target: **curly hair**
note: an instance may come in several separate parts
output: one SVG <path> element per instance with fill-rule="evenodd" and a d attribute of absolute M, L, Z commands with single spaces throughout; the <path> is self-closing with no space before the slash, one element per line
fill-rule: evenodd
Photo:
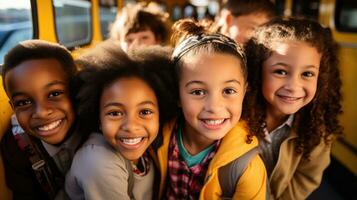
<path fill-rule="evenodd" d="M 294 41 L 299 41 L 307 43 L 316 49 L 322 55 L 321 58 L 316 93 L 312 101 L 295 113 L 295 119 L 293 125 L 293 129 L 297 132 L 298 136 L 295 149 L 296 153 L 302 153 L 305 158 L 308 158 L 314 147 L 320 143 L 322 138 L 326 144 L 331 142 L 332 136 L 341 135 L 343 129 L 339 122 L 338 117 L 342 112 L 341 103 L 342 99 L 341 92 L 341 82 L 337 55 L 338 47 L 332 36 L 330 29 L 322 27 L 318 22 L 300 18 L 277 18 L 258 28 L 253 36 L 245 46 L 248 63 L 248 80 L 249 88 L 244 103 L 242 119 L 246 120 L 251 133 L 259 136 L 263 136 L 263 129 L 262 124 L 265 123 L 266 115 L 266 101 L 263 96 L 262 91 L 262 63 L 270 57 L 274 49 L 273 45 L 275 42 Z"/>
<path fill-rule="evenodd" d="M 97 62 L 93 62 L 94 57 L 84 57 L 77 61 L 82 65 L 86 65 L 86 69 L 81 72 L 79 76 L 82 81 L 82 86 L 77 96 L 79 104 L 78 113 L 79 127 L 79 131 L 85 135 L 86 139 L 91 132 L 100 132 L 99 127 L 99 102 L 104 89 L 120 78 L 135 77 L 144 81 L 155 93 L 159 107 L 159 115 L 160 131 L 163 124 L 167 122 L 177 114 L 175 85 L 176 81 L 173 79 L 174 75 L 172 63 L 168 56 L 169 54 L 164 48 L 158 47 L 153 47 L 134 52 L 130 57 L 122 51 L 110 52 L 111 56 L 107 56 L 106 59 L 98 58 Z M 158 136 L 154 143 L 154 147 L 159 147 L 162 137 Z M 103 48 L 104 53 L 109 49 Z"/>

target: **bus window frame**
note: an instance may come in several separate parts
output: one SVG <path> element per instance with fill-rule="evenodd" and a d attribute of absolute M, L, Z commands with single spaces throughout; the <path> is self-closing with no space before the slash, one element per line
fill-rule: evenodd
<path fill-rule="evenodd" d="M 58 36 L 56 18 L 56 10 L 54 4 L 54 0 L 51 0 L 51 3 L 53 12 L 53 19 L 55 34 L 56 42 L 64 46 L 69 50 L 71 51 L 77 49 L 77 48 L 87 46 L 91 44 L 93 40 L 93 32 L 94 34 L 93 27 L 93 9 L 94 9 L 93 5 L 93 1 L 91 0 L 85 0 L 88 1 L 90 4 L 90 10 L 89 14 L 90 20 L 90 26 L 89 31 L 90 29 L 90 34 L 89 41 L 85 43 L 73 46 L 67 46 L 60 41 Z"/>

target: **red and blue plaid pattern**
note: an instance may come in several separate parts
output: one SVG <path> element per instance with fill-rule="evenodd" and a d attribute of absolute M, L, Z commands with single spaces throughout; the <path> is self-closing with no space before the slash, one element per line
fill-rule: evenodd
<path fill-rule="evenodd" d="M 166 199 L 170 200 L 183 199 L 198 199 L 201 190 L 204 184 L 205 177 L 209 164 L 211 160 L 214 156 L 219 145 L 219 140 L 215 145 L 214 150 L 209 153 L 203 160 L 201 163 L 191 167 L 188 167 L 186 163 L 179 153 L 179 149 L 176 138 L 177 138 L 175 130 L 171 138 L 169 146 L 168 172 L 166 194 Z"/>

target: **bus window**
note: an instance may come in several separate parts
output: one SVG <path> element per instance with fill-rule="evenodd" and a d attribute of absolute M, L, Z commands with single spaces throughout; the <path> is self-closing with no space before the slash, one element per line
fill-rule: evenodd
<path fill-rule="evenodd" d="M 101 31 L 102 37 L 103 39 L 107 39 L 109 36 L 109 27 L 115 20 L 117 12 L 117 0 L 100 0 L 100 17 Z"/>
<path fill-rule="evenodd" d="M 307 1 L 303 0 L 295 0 L 293 1 L 292 10 L 292 15 L 295 16 L 303 16 L 310 19 L 314 20 L 318 20 L 319 12 L 319 7 L 320 1 L 318 0 L 311 0 Z"/>
<path fill-rule="evenodd" d="M 182 18 L 182 9 L 180 5 L 174 5 L 172 9 L 172 13 L 171 16 L 173 21 L 176 21 Z"/>
<path fill-rule="evenodd" d="M 137 1 L 135 0 L 124 0 L 124 6 L 128 4 L 136 4 Z"/>
<path fill-rule="evenodd" d="M 56 31 L 58 42 L 69 48 L 79 46 L 90 43 L 92 37 L 91 16 L 91 3 L 86 0 L 53 0 L 54 9 L 55 13 L 55 17 Z"/>
<path fill-rule="evenodd" d="M 19 42 L 25 40 L 34 38 L 33 21 L 31 11 L 31 2 L 28 0 L 19 0 L 15 3 L 12 1 L 0 1 L 0 64 L 3 64 L 3 59 L 6 53 Z"/>
<path fill-rule="evenodd" d="M 290 14 L 286 13 L 285 12 L 285 0 L 275 0 L 275 6 L 277 14 L 281 16 L 288 15 Z"/>
<path fill-rule="evenodd" d="M 335 20 L 335 25 L 337 30 L 343 32 L 357 32 L 357 1 L 349 0 L 338 0 L 336 1 Z"/>
<path fill-rule="evenodd" d="M 187 4 L 184 8 L 184 18 L 190 18 L 197 19 L 198 17 L 196 9 L 193 5 L 189 4 Z"/>

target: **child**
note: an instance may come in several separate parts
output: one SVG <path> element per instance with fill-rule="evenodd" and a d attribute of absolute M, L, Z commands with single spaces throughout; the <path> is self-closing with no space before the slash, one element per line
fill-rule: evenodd
<path fill-rule="evenodd" d="M 69 168 L 75 151 L 80 142 L 80 136 L 74 132 L 75 113 L 72 98 L 72 82 L 77 71 L 70 52 L 64 47 L 53 43 L 37 40 L 29 40 L 20 43 L 8 52 L 5 58 L 2 74 L 4 87 L 16 116 L 12 116 L 12 129 L 8 130 L 1 142 L 1 150 L 4 161 L 7 185 L 12 190 L 14 199 L 41 199 L 54 198 L 65 194 L 60 191 L 64 182 L 64 176 Z"/>
<path fill-rule="evenodd" d="M 168 56 L 160 55 L 162 51 L 156 49 L 156 54 L 145 52 L 134 58 L 129 58 L 124 54 L 111 54 L 107 61 L 99 60 L 95 63 L 86 63 L 90 65 L 104 65 L 88 67 L 95 70 L 90 73 L 83 72 L 85 83 L 79 95 L 79 126 L 85 126 L 85 134 L 90 134 L 89 138 L 76 154 L 71 169 L 66 178 L 66 191 L 71 199 L 134 199 L 141 200 L 155 198 L 154 189 L 155 170 L 152 160 L 146 151 L 151 144 L 160 142 L 158 135 L 161 123 L 165 123 L 174 113 L 173 107 L 167 105 L 174 105 L 174 99 L 171 94 L 170 79 L 173 75 L 172 65 Z"/>
<path fill-rule="evenodd" d="M 161 44 L 162 45 L 166 44 L 169 37 L 169 30 L 168 26 L 167 21 L 168 16 L 164 14 L 155 12 L 150 9 L 143 6 L 139 4 L 133 5 L 129 4 L 123 8 L 121 12 L 112 26 L 110 33 L 112 39 L 119 42 L 121 48 L 126 52 L 144 46 L 157 45 Z"/>
<path fill-rule="evenodd" d="M 269 0 L 226 0 L 223 5 L 218 22 L 218 26 L 220 27 L 220 32 L 232 38 L 238 43 L 243 44 L 249 39 L 256 28 L 261 25 L 265 23 L 271 19 L 276 16 L 275 8 L 273 3 Z"/>
<path fill-rule="evenodd" d="M 246 98 L 245 107 L 246 111 L 243 117 L 247 122 L 253 133 L 258 133 L 262 155 L 269 175 L 272 196 L 276 199 L 304 199 L 320 184 L 324 169 L 328 166 L 330 159 L 331 136 L 342 134 L 342 129 L 337 118 L 341 111 L 341 83 L 337 61 L 336 46 L 329 29 L 322 27 L 319 23 L 303 19 L 286 18 L 274 20 L 258 28 L 254 36 L 246 45 L 246 52 L 248 56 L 249 82 L 251 89 Z"/>
<path fill-rule="evenodd" d="M 244 53 L 233 40 L 220 34 L 209 33 L 208 28 L 187 19 L 176 22 L 173 28 L 173 41 L 177 44 L 173 54 L 178 79 L 179 91 L 179 104 L 182 110 L 182 115 L 175 121 L 166 125 L 163 130 L 163 144 L 158 150 L 158 157 L 160 165 L 161 175 L 160 194 L 162 199 L 222 199 L 222 189 L 219 182 L 219 169 L 254 148 L 258 143 L 257 139 L 249 135 L 246 130 L 244 124 L 239 123 L 243 99 L 246 89 L 246 80 L 247 74 Z M 256 155 L 249 164 L 235 188 L 234 199 L 265 199 L 266 185 L 267 178 L 263 161 Z"/>

